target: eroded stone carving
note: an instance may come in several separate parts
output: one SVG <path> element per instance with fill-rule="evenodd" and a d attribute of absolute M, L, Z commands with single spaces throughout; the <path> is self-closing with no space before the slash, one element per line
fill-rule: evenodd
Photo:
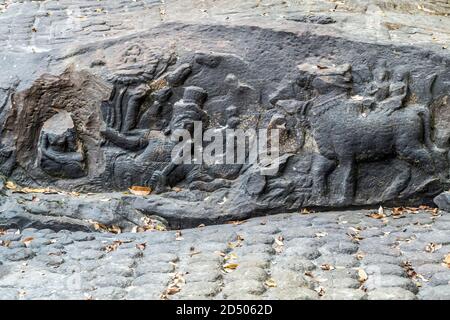
<path fill-rule="evenodd" d="M 85 175 L 83 148 L 78 139 L 74 124 L 70 114 L 65 111 L 61 111 L 48 120 L 44 123 L 40 134 L 39 145 L 39 157 L 38 159 L 40 167 L 49 175 L 61 178 L 79 178 Z"/>
<path fill-rule="evenodd" d="M 69 70 L 59 76 L 43 76 L 30 89 L 16 94 L 2 133 L 1 172 L 25 184 L 56 185 L 64 189 L 102 192 L 125 191 L 132 186 L 148 186 L 154 191 L 147 199 L 127 198 L 125 206 L 147 214 L 155 214 L 168 219 L 181 215 L 190 215 L 192 226 L 204 217 L 216 221 L 222 217 L 244 218 L 254 215 L 311 207 L 336 207 L 385 203 L 416 203 L 431 198 L 448 186 L 449 155 L 448 96 L 450 80 L 443 67 L 430 60 L 426 67 L 416 66 L 411 55 L 406 63 L 385 50 L 381 60 L 376 54 L 360 57 L 354 52 L 340 56 L 331 53 L 311 55 L 302 46 L 297 47 L 298 56 L 284 51 L 269 41 L 262 46 L 255 46 L 256 54 L 251 51 L 228 53 L 204 51 L 173 52 L 167 48 L 158 50 L 131 43 L 113 45 L 105 50 L 115 57 L 91 68 L 102 71 L 94 74 Z M 225 158 L 225 136 L 228 129 L 278 129 L 280 133 L 280 167 L 270 175 L 262 175 L 262 163 L 228 164 L 221 163 L 174 163 L 173 151 L 179 140 L 173 138 L 177 129 L 186 129 L 192 134 L 194 121 L 202 121 L 202 130 L 213 129 L 216 135 L 223 138 L 224 152 L 215 156 Z M 66 123 L 58 134 L 50 133 L 51 123 L 63 115 Z M 29 120 L 30 126 L 17 126 L 19 117 Z M 286 35 L 293 44 L 296 37 Z M 204 141 L 200 148 L 206 149 L 208 143 Z M 20 136 L 16 143 L 9 137 Z M 274 34 L 262 33 L 268 39 Z M 61 166 L 62 162 L 73 166 Z"/>

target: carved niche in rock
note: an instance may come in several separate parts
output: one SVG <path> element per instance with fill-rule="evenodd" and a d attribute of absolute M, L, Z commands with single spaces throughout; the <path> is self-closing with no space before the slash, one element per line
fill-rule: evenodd
<path fill-rule="evenodd" d="M 69 113 L 62 110 L 49 119 L 44 123 L 40 134 L 38 151 L 39 155 L 38 159 L 40 167 L 49 175 L 55 177 L 69 179 L 79 178 L 86 175 L 83 150 L 81 143 L 78 139 L 76 129 Z"/>

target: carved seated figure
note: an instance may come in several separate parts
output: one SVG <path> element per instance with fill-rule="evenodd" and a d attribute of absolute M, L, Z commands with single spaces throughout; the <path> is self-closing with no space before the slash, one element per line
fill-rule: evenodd
<path fill-rule="evenodd" d="M 48 174 L 55 177 L 72 179 L 79 178 L 86 175 L 84 163 L 84 158 L 81 145 L 77 140 L 77 133 L 72 119 L 69 113 L 65 111 L 61 111 L 45 122 L 41 131 L 39 143 L 39 166 Z"/>

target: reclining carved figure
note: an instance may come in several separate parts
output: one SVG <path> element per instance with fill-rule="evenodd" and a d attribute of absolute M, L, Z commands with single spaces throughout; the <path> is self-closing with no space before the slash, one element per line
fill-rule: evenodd
<path fill-rule="evenodd" d="M 206 98 L 206 91 L 198 87 L 187 87 L 184 92 L 183 99 L 175 103 L 172 117 L 164 133 L 160 131 L 148 131 L 143 135 L 135 137 L 119 133 L 110 129 L 102 132 L 106 139 L 112 142 L 116 145 L 126 150 L 139 151 L 136 155 L 126 151 L 115 155 L 115 158 L 109 161 L 111 166 L 109 170 L 116 188 L 122 189 L 127 188 L 133 185 L 148 185 L 159 189 L 164 188 L 166 184 L 170 184 L 169 178 L 176 181 L 180 179 L 184 176 L 186 169 L 183 165 L 174 165 L 172 162 L 172 149 L 179 142 L 171 140 L 170 133 L 177 129 L 186 129 L 189 131 L 193 131 L 193 121 L 205 121 L 206 115 L 201 107 Z"/>

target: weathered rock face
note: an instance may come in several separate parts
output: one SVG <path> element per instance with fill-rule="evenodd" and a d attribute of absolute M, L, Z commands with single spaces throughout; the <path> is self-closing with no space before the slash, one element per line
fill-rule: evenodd
<path fill-rule="evenodd" d="M 66 179 L 72 179 L 81 177 L 85 175 L 84 168 L 84 157 L 82 147 L 78 142 L 77 134 L 70 114 L 65 111 L 61 111 L 45 122 L 42 127 L 39 142 L 39 165 L 48 175 Z"/>
<path fill-rule="evenodd" d="M 294 32 L 291 27 L 282 30 L 244 25 L 223 26 L 219 24 L 195 25 L 177 22 L 157 26 L 143 33 L 94 44 L 81 45 L 72 51 L 57 49 L 47 71 L 54 74 L 37 74 L 28 86 L 14 90 L 3 107 L 0 119 L 2 123 L 0 169 L 3 174 L 21 185 L 54 187 L 68 191 L 103 192 L 124 191 L 134 185 L 151 187 L 157 194 L 144 198 L 132 198 L 126 201 L 126 208 L 192 225 L 310 207 L 333 208 L 338 207 L 427 202 L 448 187 L 450 135 L 449 122 L 450 62 L 448 54 L 410 46 L 366 43 L 317 32 Z M 194 134 L 194 123 L 202 122 L 202 130 L 215 129 L 216 134 L 225 140 L 227 129 L 280 129 L 280 167 L 267 175 L 261 163 L 174 163 L 174 132 L 182 128 Z M 299 23 L 327 25 L 337 22 L 331 16 L 304 16 Z M 199 147 L 207 148 L 208 142 Z"/>

